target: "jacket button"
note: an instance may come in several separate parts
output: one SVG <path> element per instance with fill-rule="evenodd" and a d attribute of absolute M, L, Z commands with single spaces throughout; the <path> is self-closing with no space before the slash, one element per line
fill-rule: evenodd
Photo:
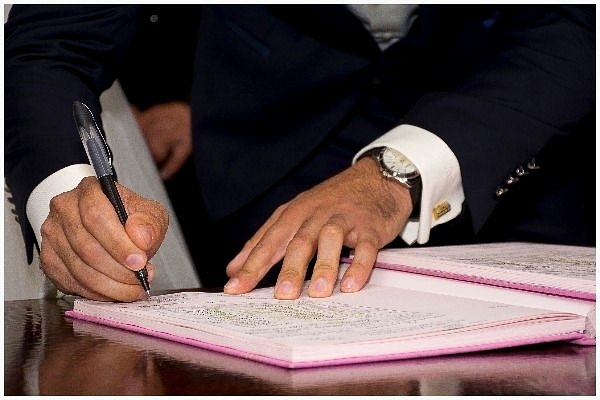
<path fill-rule="evenodd" d="M 528 170 L 535 170 L 540 169 L 540 166 L 537 165 L 534 157 L 533 159 L 532 157 L 531 161 L 528 162 L 527 166 Z"/>
<path fill-rule="evenodd" d="M 519 177 L 523 176 L 529 173 L 521 166 L 519 166 L 515 171 L 516 175 Z"/>
<path fill-rule="evenodd" d="M 503 187 L 498 187 L 495 192 L 495 196 L 498 198 L 500 197 L 507 192 L 508 192 L 508 189 Z"/>

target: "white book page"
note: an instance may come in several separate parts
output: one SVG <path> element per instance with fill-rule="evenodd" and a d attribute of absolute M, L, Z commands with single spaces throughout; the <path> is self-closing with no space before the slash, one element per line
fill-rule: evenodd
<path fill-rule="evenodd" d="M 471 245 L 433 247 L 393 249 L 387 249 L 381 252 L 387 254 L 395 254 L 402 257 L 406 256 L 432 258 L 441 263 L 447 262 L 486 267 L 515 271 L 524 271 L 541 274 L 584 279 L 595 281 L 595 247 L 586 247 L 516 242 L 508 243 L 494 243 Z"/>
<path fill-rule="evenodd" d="M 476 300 L 487 301 L 491 300 L 501 303 L 576 314 L 588 317 L 593 326 L 595 326 L 595 301 L 571 298 L 488 285 L 431 276 L 384 269 L 375 268 L 370 278 L 370 283 L 389 286 L 435 294 L 444 294 L 450 296 L 458 296 Z M 340 277 L 349 265 L 343 264 L 341 268 Z"/>
<path fill-rule="evenodd" d="M 531 330 L 540 329 L 539 320 L 545 317 L 582 320 L 579 316 L 505 304 L 432 294 L 370 284 L 359 292 L 350 294 L 337 293 L 330 297 L 321 299 L 309 298 L 305 294 L 298 300 L 277 300 L 273 298 L 273 288 L 256 290 L 246 295 L 234 296 L 217 293 L 187 292 L 154 297 L 149 300 L 132 303 L 108 303 L 85 301 L 76 301 L 75 309 L 90 314 L 129 323 L 137 321 L 149 328 L 165 329 L 166 323 L 172 333 L 190 335 L 190 330 L 195 330 L 200 340 L 208 337 L 237 338 L 260 347 L 279 346 L 303 347 L 319 351 L 315 344 L 322 346 L 371 342 L 440 334 L 439 345 L 444 343 L 443 335 L 476 327 L 482 328 L 496 326 L 512 322 L 532 320 Z M 577 327 L 583 329 L 583 323 L 576 323 Z"/>

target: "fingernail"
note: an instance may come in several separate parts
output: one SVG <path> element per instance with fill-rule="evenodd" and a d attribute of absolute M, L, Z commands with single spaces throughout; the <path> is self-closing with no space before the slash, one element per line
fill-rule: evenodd
<path fill-rule="evenodd" d="M 126 261 L 127 266 L 134 269 L 138 269 L 144 266 L 146 261 L 144 257 L 142 255 L 134 253 L 127 256 Z"/>
<path fill-rule="evenodd" d="M 310 287 L 310 288 L 318 292 L 323 292 L 327 290 L 329 285 L 325 278 L 319 278 L 311 282 Z"/>
<path fill-rule="evenodd" d="M 232 278 L 225 284 L 224 289 L 225 290 L 236 290 L 239 284 L 239 280 L 236 278 Z"/>
<path fill-rule="evenodd" d="M 355 279 L 353 277 L 349 277 L 345 279 L 344 279 L 341 285 L 341 289 L 344 291 L 355 291 L 356 285 Z"/>
<path fill-rule="evenodd" d="M 280 295 L 288 296 L 289 295 L 293 294 L 293 286 L 291 282 L 287 281 L 283 281 L 277 284 L 276 292 Z"/>

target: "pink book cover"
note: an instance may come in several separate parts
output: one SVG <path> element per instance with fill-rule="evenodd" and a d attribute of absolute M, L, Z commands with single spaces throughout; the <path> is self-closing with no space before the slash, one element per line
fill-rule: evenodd
<path fill-rule="evenodd" d="M 269 364 L 290 369 L 341 365 L 384 361 L 428 357 L 473 352 L 558 341 L 572 341 L 578 344 L 595 344 L 589 342 L 590 339 L 583 334 L 575 332 L 558 335 L 538 335 L 511 340 L 497 341 L 469 346 L 446 347 L 428 351 L 412 352 L 405 352 L 386 355 L 325 359 L 300 362 L 274 358 L 212 343 L 201 341 L 196 339 L 183 337 L 143 327 L 88 315 L 77 311 L 70 310 L 65 312 L 66 316 L 138 333 L 185 344 L 192 346 Z"/>

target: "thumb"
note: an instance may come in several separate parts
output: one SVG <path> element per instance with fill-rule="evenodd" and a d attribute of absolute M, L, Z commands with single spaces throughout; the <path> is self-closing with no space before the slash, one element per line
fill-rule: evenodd
<path fill-rule="evenodd" d="M 147 254 L 150 259 L 156 252 L 165 238 L 169 223 L 169 217 L 167 209 L 160 203 L 155 200 L 146 198 L 119 184 L 119 191 L 123 200 L 129 215 L 125 224 L 125 230 L 132 242 Z"/>
<path fill-rule="evenodd" d="M 146 252 L 149 259 L 157 252 L 165 237 L 168 227 L 168 214 L 161 205 L 160 210 L 155 210 L 151 213 L 141 212 L 137 212 L 130 214 L 125 225 L 125 230 L 135 245 Z"/>

